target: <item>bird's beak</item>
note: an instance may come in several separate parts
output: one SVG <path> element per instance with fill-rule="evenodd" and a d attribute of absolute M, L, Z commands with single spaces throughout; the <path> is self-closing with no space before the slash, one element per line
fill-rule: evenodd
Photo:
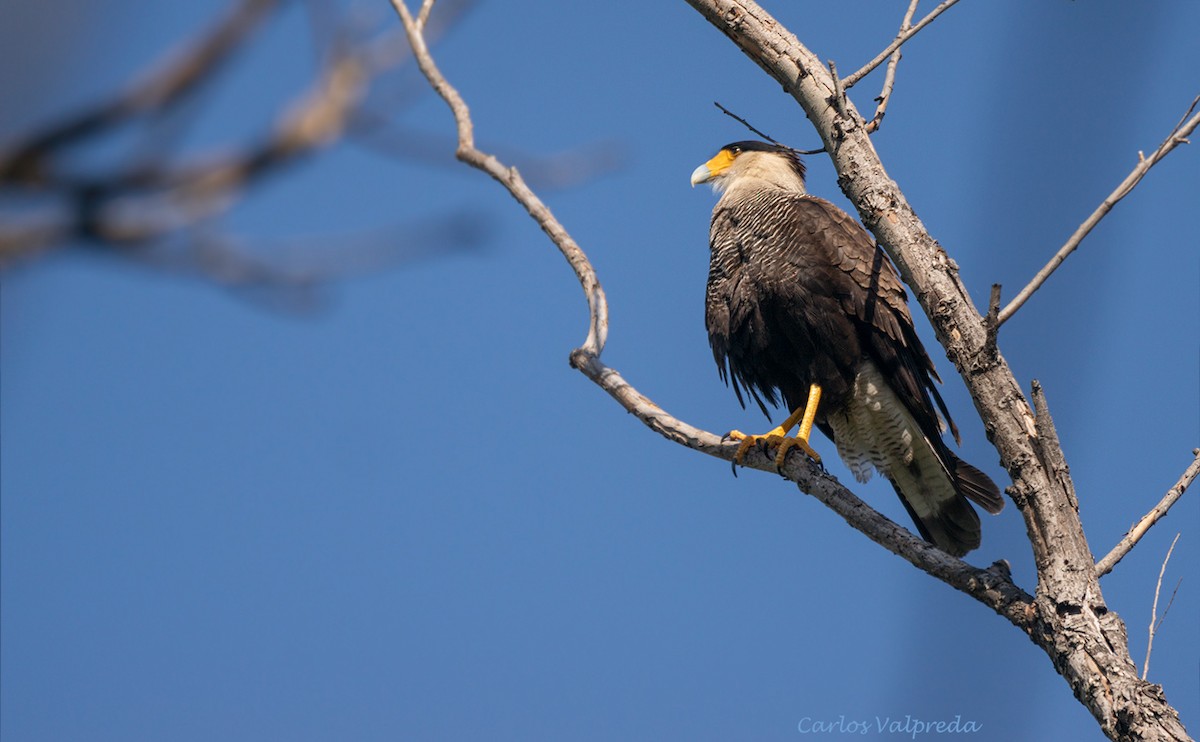
<path fill-rule="evenodd" d="M 710 181 L 722 175 L 733 162 L 736 156 L 727 149 L 723 149 L 704 164 L 694 170 L 691 176 L 691 185 L 693 186 Z"/>

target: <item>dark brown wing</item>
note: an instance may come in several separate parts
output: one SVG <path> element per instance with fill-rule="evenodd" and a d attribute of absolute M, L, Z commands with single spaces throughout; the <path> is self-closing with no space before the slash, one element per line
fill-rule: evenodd
<path fill-rule="evenodd" d="M 980 470 L 958 458 L 945 444 L 941 437 L 942 429 L 934 403 L 957 442 L 961 438 L 934 381 L 940 381 L 933 363 L 916 333 L 907 302 L 907 294 L 895 268 L 861 225 L 828 201 L 813 197 L 795 199 L 799 219 L 828 224 L 824 241 L 842 272 L 849 280 L 849 286 L 841 292 L 843 310 L 860 320 L 861 344 L 866 354 L 875 362 L 934 447 L 960 493 L 978 504 L 992 514 L 1002 510 L 1003 501 L 995 484 Z"/>
<path fill-rule="evenodd" d="M 827 253 L 830 261 L 842 274 L 834 283 L 844 312 L 855 319 L 863 353 L 879 367 L 907 408 L 931 439 L 940 439 L 942 428 L 934 403 L 958 441 L 957 430 L 935 385 L 939 380 L 933 363 L 916 333 L 907 302 L 907 294 L 895 268 L 861 225 L 830 202 L 807 195 L 793 200 L 798 221 L 827 225 L 815 244 Z"/>
<path fill-rule="evenodd" d="M 742 404 L 746 393 L 764 409 L 782 399 L 791 410 L 803 404 L 811 382 L 823 386 L 823 411 L 844 405 L 863 357 L 874 363 L 923 432 L 957 490 L 993 513 L 1003 506 L 998 491 L 985 475 L 956 458 L 942 440 L 940 411 L 957 439 L 957 432 L 935 385 L 936 371 L 915 330 L 903 286 L 893 266 L 863 228 L 847 214 L 825 200 L 779 190 L 766 189 L 726 203 L 724 199 L 714 212 L 706 317 L 712 349 L 723 379 L 731 382 Z M 959 517 L 962 531 L 971 519 L 978 539 L 978 520 L 964 501 L 949 514 Z M 825 435 L 833 437 L 820 412 L 817 421 Z"/>

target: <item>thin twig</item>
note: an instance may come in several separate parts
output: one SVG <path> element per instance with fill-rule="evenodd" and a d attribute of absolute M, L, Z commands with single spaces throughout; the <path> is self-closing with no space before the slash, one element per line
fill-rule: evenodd
<path fill-rule="evenodd" d="M 1167 606 L 1164 610 L 1162 619 L 1157 619 L 1156 615 L 1162 582 L 1167 565 L 1180 535 L 1178 532 L 1170 547 L 1162 564 L 1156 585 L 1151 618 L 1149 625 L 1147 649 L 1141 679 L 1146 680 L 1148 673 L 1149 664 L 1154 638 L 1173 601 L 1178 588 L 1178 583 Z"/>
<path fill-rule="evenodd" d="M 924 18 L 905 32 L 897 36 L 895 40 L 878 55 L 860 69 L 844 79 L 843 84 L 845 89 L 849 89 L 891 56 L 894 52 L 947 9 L 954 5 L 959 0 L 945 0 Z"/>
<path fill-rule="evenodd" d="M 800 155 L 811 155 L 821 153 L 825 151 L 824 147 L 812 150 L 799 150 L 782 144 L 770 136 L 755 127 L 742 117 L 732 112 L 715 100 L 714 105 L 726 115 L 736 120 L 752 132 L 769 142 L 778 146 L 784 147 Z"/>
<path fill-rule="evenodd" d="M 867 125 L 867 132 L 872 133 L 878 130 L 886 113 L 891 96 L 894 87 L 897 67 L 902 55 L 898 46 L 889 59 L 884 82 L 880 95 L 875 99 L 878 103 L 876 111 L 872 119 Z M 911 28 L 912 20 L 920 0 L 911 0 L 901 25 L 897 38 L 901 36 Z"/>
<path fill-rule="evenodd" d="M 1157 521 L 1161 519 L 1178 500 L 1200 473 L 1200 449 L 1193 449 L 1194 460 L 1185 470 L 1177 482 L 1169 489 L 1160 502 L 1138 521 L 1117 544 L 1114 548 L 1095 565 L 1096 576 L 1100 577 L 1110 572 L 1128 553 Z"/>
<path fill-rule="evenodd" d="M 726 115 L 732 118 L 740 123 L 753 133 L 759 136 L 768 142 L 777 145 L 782 146 L 777 140 L 753 126 L 745 119 L 739 115 L 735 114 L 718 102 L 714 100 L 714 105 Z"/>
<path fill-rule="evenodd" d="M 459 93 L 442 75 L 430 53 L 421 30 L 403 0 L 391 0 L 392 5 L 400 16 L 420 69 L 435 91 L 449 106 L 455 119 L 458 135 L 457 157 L 461 161 L 486 173 L 503 185 L 548 235 L 570 264 L 581 284 L 589 305 L 589 331 L 581 350 L 599 356 L 606 342 L 608 327 L 608 310 L 605 295 L 593 268 L 585 253 L 556 219 L 550 210 L 527 185 L 517 170 L 504 165 L 496 157 L 478 150 L 474 143 L 474 130 L 468 107 Z M 434 0 L 426 0 L 421 11 L 427 14 L 434 4 Z"/>
<path fill-rule="evenodd" d="M 1158 620 L 1154 627 L 1155 632 L 1157 633 L 1163 623 L 1169 612 L 1177 595 L 1178 590 L 1181 584 L 1183 578 L 1181 576 L 1177 581 L 1176 587 L 1172 590 L 1172 594 L 1161 616 L 1159 616 Z M 1177 533 L 1176 540 L 1181 534 Z"/>
<path fill-rule="evenodd" d="M 1102 219 L 1126 196 L 1134 189 L 1150 169 L 1180 144 L 1188 143 L 1187 137 L 1200 125 L 1200 112 L 1188 120 L 1200 101 L 1198 95 L 1179 122 L 1159 147 L 1148 157 L 1139 151 L 1139 161 L 1132 171 L 1083 223 L 1051 259 L 999 314 L 998 323 L 1003 324 L 1032 296 Z"/>

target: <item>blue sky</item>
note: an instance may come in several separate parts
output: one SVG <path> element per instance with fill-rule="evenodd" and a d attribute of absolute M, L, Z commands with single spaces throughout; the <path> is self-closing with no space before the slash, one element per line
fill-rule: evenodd
<path fill-rule="evenodd" d="M 0 734 L 5 740 L 796 739 L 801 720 L 912 718 L 979 722 L 971 740 L 1102 738 L 1041 651 L 995 614 L 879 549 L 788 483 L 758 471 L 744 473 L 655 437 L 566 363 L 586 333 L 586 305 L 564 260 L 495 183 L 452 162 L 449 114 L 428 94 L 396 116 L 399 129 L 432 134 L 432 165 L 394 159 L 348 141 L 262 185 L 223 224 L 257 250 L 315 245 L 336 266 L 350 234 L 422 244 L 423 226 L 445 220 L 476 225 L 481 244 L 330 285 L 317 312 L 284 313 L 255 298 L 76 248 L 4 273 L 0 293 L 0 620 Z M 483 2 L 434 51 L 471 106 L 481 146 L 546 155 L 601 144 L 620 152 L 620 169 L 542 196 L 595 263 L 613 314 L 605 361 L 675 416 L 714 432 L 765 427 L 718 379 L 703 328 L 710 192 L 687 187 L 691 170 L 745 131 L 712 108 L 716 99 L 784 142 L 811 149 L 818 141 L 795 102 L 684 3 Z M 1193 59 L 1200 4 L 1043 1 L 958 4 L 906 47 L 894 98 L 875 147 L 924 222 L 957 262 L 978 304 L 996 281 L 1010 298 L 1135 164 L 1137 151 L 1154 149 L 1200 89 Z M 1193 220 L 1200 176 L 1196 151 L 1186 146 L 1159 165 L 1000 334 L 1001 348 L 1021 382 L 1042 381 L 1067 453 L 1092 549 L 1101 555 L 1176 481 L 1200 440 L 1200 259 Z M 216 13 L 202 4 L 61 1 L 0 5 L 0 91 L 23 104 L 0 109 L 0 143 L 104 95 Z M 1149 668 L 1194 734 L 1200 720 L 1196 499 L 1190 494 L 1102 584 L 1141 664 L 1155 580 L 1172 537 L 1182 531 L 1163 588 L 1184 577 Z M 197 149 L 261 130 L 313 72 L 308 21 L 293 8 L 207 99 L 190 139 Z M 775 15 L 818 54 L 848 72 L 870 58 L 894 35 L 905 4 L 860 0 L 837 3 L 773 3 Z M 964 438 L 962 456 L 1007 484 L 962 386 L 920 319 Z M 985 523 L 976 565 L 1008 558 L 1021 587 L 1035 588 L 1022 519 L 1012 506 Z M 809 157 L 811 191 L 844 204 L 827 158 Z M 910 524 L 886 482 L 853 488 L 902 525 Z M 877 73 L 852 92 L 865 111 L 883 79 Z M 842 481 L 852 482 L 824 438 L 815 443 Z"/>

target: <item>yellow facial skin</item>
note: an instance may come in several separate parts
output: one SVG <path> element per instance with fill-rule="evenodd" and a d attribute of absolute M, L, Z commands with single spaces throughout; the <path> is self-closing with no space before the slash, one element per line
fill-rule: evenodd
<path fill-rule="evenodd" d="M 698 184 L 708 182 L 722 174 L 733 162 L 736 155 L 728 149 L 721 149 L 715 156 L 695 170 L 691 176 L 691 183 L 693 187 Z"/>

